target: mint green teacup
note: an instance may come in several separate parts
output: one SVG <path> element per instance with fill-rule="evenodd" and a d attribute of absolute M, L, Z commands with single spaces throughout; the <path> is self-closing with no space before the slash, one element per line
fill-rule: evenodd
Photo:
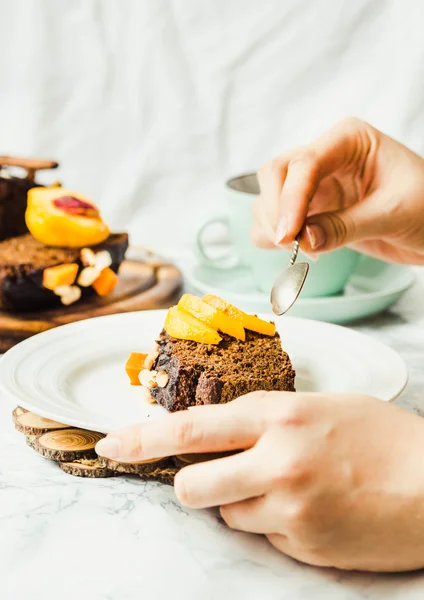
<path fill-rule="evenodd" d="M 230 179 L 226 184 L 226 211 L 211 218 L 202 225 L 197 233 L 195 250 L 200 261 L 208 266 L 218 269 L 230 269 L 236 266 L 250 266 L 250 255 L 253 245 L 250 239 L 250 234 L 253 223 L 253 214 L 252 210 L 255 197 L 259 192 L 259 185 L 255 174 L 251 173 Z M 212 256 L 205 241 L 205 235 L 208 229 L 218 224 L 227 228 L 231 248 L 229 252 L 218 257 Z"/>
<path fill-rule="evenodd" d="M 308 259 L 300 251 L 297 261 L 307 261 L 311 267 L 301 294 L 302 297 L 324 297 L 334 295 L 342 292 L 349 278 L 360 260 L 360 254 L 349 249 L 343 248 L 325 254 L 321 254 L 316 262 Z M 250 265 L 252 269 L 252 276 L 256 287 L 261 291 L 269 293 L 278 274 L 287 266 L 290 256 L 290 250 L 266 250 L 258 248 L 252 248 L 250 255 Z"/>
<path fill-rule="evenodd" d="M 198 257 L 205 265 L 220 269 L 232 269 L 236 267 L 250 267 L 252 275 L 252 280 L 256 288 L 269 295 L 275 279 L 280 272 L 287 266 L 291 251 L 285 250 L 266 250 L 255 247 L 249 238 L 253 222 L 252 208 L 254 199 L 259 193 L 259 186 L 255 172 L 230 179 L 226 184 L 227 204 L 226 214 L 218 215 L 203 224 L 197 235 L 196 248 Z M 358 263 L 361 255 L 347 248 L 320 255 L 317 261 L 310 261 L 300 252 L 298 260 L 304 260 L 310 263 L 310 270 L 302 292 L 302 297 L 323 297 L 337 294 L 342 291 Z M 217 258 L 209 256 L 208 250 L 203 239 L 204 234 L 211 225 L 218 223 L 224 224 L 228 230 L 231 247 L 230 253 Z"/>

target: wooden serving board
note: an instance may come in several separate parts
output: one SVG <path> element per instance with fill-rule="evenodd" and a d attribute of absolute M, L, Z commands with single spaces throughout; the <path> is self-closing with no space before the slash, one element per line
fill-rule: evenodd
<path fill-rule="evenodd" d="M 13 419 L 16 429 L 25 435 L 27 445 L 46 458 L 57 463 L 64 472 L 74 476 L 94 478 L 100 478 L 127 475 L 136 475 L 143 479 L 173 485 L 175 475 L 181 467 L 176 465 L 174 457 L 159 458 L 135 463 L 121 463 L 100 457 L 95 453 L 95 446 L 98 441 L 103 438 L 104 434 L 71 427 L 61 423 L 40 417 L 19 406 L 13 412 Z"/>
<path fill-rule="evenodd" d="M 113 293 L 106 297 L 93 296 L 74 305 L 61 307 L 35 312 L 24 312 L 16 313 L 0 311 L 0 353 L 5 352 L 16 344 L 36 334 L 61 325 L 93 317 L 119 313 L 152 309 L 169 308 L 181 295 L 183 281 L 181 273 L 176 266 L 161 259 L 148 251 L 144 251 L 143 260 L 126 260 L 122 263 L 119 273 L 119 282 Z"/>
<path fill-rule="evenodd" d="M 28 446 L 46 458 L 57 463 L 62 470 L 68 474 L 81 477 L 98 478 L 127 475 L 135 475 L 144 480 L 154 481 L 173 486 L 176 473 L 182 468 L 190 464 L 221 458 L 235 452 L 200 454 L 190 454 L 158 458 L 132 463 L 123 463 L 104 458 L 96 454 L 95 447 L 97 442 L 105 436 L 100 433 L 76 428 L 41 417 L 19 406 L 12 413 L 15 428 L 25 436 Z"/>

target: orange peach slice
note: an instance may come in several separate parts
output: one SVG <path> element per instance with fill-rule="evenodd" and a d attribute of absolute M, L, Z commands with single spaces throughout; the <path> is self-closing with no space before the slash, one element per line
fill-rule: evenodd
<path fill-rule="evenodd" d="M 67 263 L 48 268 L 44 270 L 42 284 L 46 289 L 53 290 L 61 286 L 71 286 L 75 281 L 79 268 L 77 263 Z"/>
<path fill-rule="evenodd" d="M 215 308 L 220 310 L 230 317 L 243 321 L 245 313 L 233 305 L 227 302 L 221 298 L 217 296 L 211 294 L 207 294 L 201 299 L 206 303 Z"/>
<path fill-rule="evenodd" d="M 131 385 L 140 386 L 139 375 L 141 371 L 145 368 L 144 366 L 147 355 L 142 353 L 133 352 L 130 356 L 126 363 L 125 369 L 128 376 L 130 380 Z"/>
<path fill-rule="evenodd" d="M 261 319 L 255 315 L 251 315 L 243 313 L 243 324 L 246 329 L 265 335 L 272 337 L 276 334 L 276 327 L 274 323 L 266 321 Z"/>
<path fill-rule="evenodd" d="M 272 337 L 276 334 L 276 329 L 275 324 L 261 319 L 255 315 L 250 315 L 245 313 L 236 307 L 217 296 L 210 294 L 203 296 L 203 302 L 204 302 L 220 310 L 227 315 L 233 318 L 241 318 L 243 326 L 246 329 Z"/>
<path fill-rule="evenodd" d="M 94 203 L 82 194 L 58 187 L 38 187 L 28 190 L 28 204 L 25 217 L 27 226 L 31 234 L 39 241 L 47 246 L 68 247 L 80 247 L 97 245 L 104 241 L 110 234 L 109 228 L 102 220 L 98 209 Z"/>
<path fill-rule="evenodd" d="M 179 301 L 178 306 L 195 317 L 213 328 L 229 335 L 243 341 L 245 340 L 245 333 L 241 318 L 234 318 L 229 316 L 220 310 L 204 302 L 199 298 L 190 294 L 184 294 Z"/>
<path fill-rule="evenodd" d="M 169 309 L 165 320 L 164 328 L 167 333 L 174 338 L 194 341 L 200 343 L 217 345 L 222 339 L 219 335 L 216 330 L 206 324 L 193 316 L 178 306 L 174 306 Z"/>

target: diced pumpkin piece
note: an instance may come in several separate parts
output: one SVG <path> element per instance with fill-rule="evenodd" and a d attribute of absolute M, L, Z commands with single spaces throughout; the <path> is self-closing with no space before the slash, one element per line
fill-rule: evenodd
<path fill-rule="evenodd" d="M 245 331 L 240 317 L 234 318 L 226 314 L 220 310 L 204 302 L 199 298 L 190 294 L 184 294 L 179 301 L 178 306 L 195 317 L 213 328 L 229 335 L 243 341 L 245 340 Z"/>
<path fill-rule="evenodd" d="M 219 335 L 216 330 L 193 316 L 178 306 L 174 306 L 169 309 L 165 321 L 164 328 L 167 333 L 174 338 L 193 341 L 206 344 L 218 344 L 222 339 Z"/>
<path fill-rule="evenodd" d="M 220 310 L 229 316 L 238 317 L 242 319 L 243 326 L 245 329 L 273 337 L 276 332 L 275 324 L 264 320 L 254 315 L 250 315 L 245 313 L 236 307 L 217 296 L 209 294 L 203 297 L 203 301 Z"/>
<path fill-rule="evenodd" d="M 92 286 L 99 296 L 105 296 L 111 293 L 116 286 L 118 282 L 118 277 L 114 271 L 108 267 L 103 270 L 99 276 L 94 282 Z"/>
<path fill-rule="evenodd" d="M 50 290 L 53 290 L 61 286 L 71 286 L 75 281 L 79 267 L 77 263 L 67 263 L 48 268 L 44 270 L 42 283 L 44 287 Z"/>
<path fill-rule="evenodd" d="M 126 363 L 125 369 L 127 374 L 129 377 L 131 385 L 141 385 L 139 379 L 139 375 L 141 371 L 145 368 L 144 364 L 148 354 L 133 352 L 130 356 Z"/>

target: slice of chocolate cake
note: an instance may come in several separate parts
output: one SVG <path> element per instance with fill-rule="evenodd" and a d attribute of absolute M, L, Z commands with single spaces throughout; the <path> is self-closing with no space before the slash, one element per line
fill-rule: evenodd
<path fill-rule="evenodd" d="M 162 332 L 149 353 L 132 352 L 124 367 L 132 385 L 143 385 L 143 396 L 147 402 L 159 404 L 172 413 L 196 405 L 227 403 L 238 397 L 254 391 L 295 391 L 295 373 L 288 355 L 282 348 L 280 337 L 273 322 L 246 313 L 219 297 L 207 293 L 202 299 L 190 294 L 184 294 L 176 306 L 171 307 L 167 312 Z"/>
<path fill-rule="evenodd" d="M 77 264 L 79 274 L 84 267 L 81 255 L 81 248 L 59 248 L 47 246 L 38 241 L 30 233 L 4 241 L 0 243 L 0 308 L 13 311 L 25 311 L 42 309 L 61 305 L 61 297 L 43 285 L 43 275 L 46 269 L 64 264 Z M 90 248 L 94 255 L 104 250 L 110 254 L 110 269 L 116 273 L 124 259 L 128 244 L 128 235 L 124 233 L 117 233 L 109 236 L 104 242 Z M 90 286 L 80 288 L 83 297 L 92 294 L 94 289 Z"/>
<path fill-rule="evenodd" d="M 165 387 L 158 386 L 150 388 L 150 394 L 155 401 L 171 412 L 185 409 L 190 406 L 208 404 L 226 403 L 244 394 L 258 390 L 295 391 L 295 374 L 289 356 L 283 350 L 278 332 L 273 337 L 246 330 L 245 342 L 221 333 L 222 341 L 217 345 L 198 343 L 194 341 L 173 338 L 165 330 L 160 334 L 158 355 L 152 369 L 158 374 L 166 373 L 162 378 Z"/>

